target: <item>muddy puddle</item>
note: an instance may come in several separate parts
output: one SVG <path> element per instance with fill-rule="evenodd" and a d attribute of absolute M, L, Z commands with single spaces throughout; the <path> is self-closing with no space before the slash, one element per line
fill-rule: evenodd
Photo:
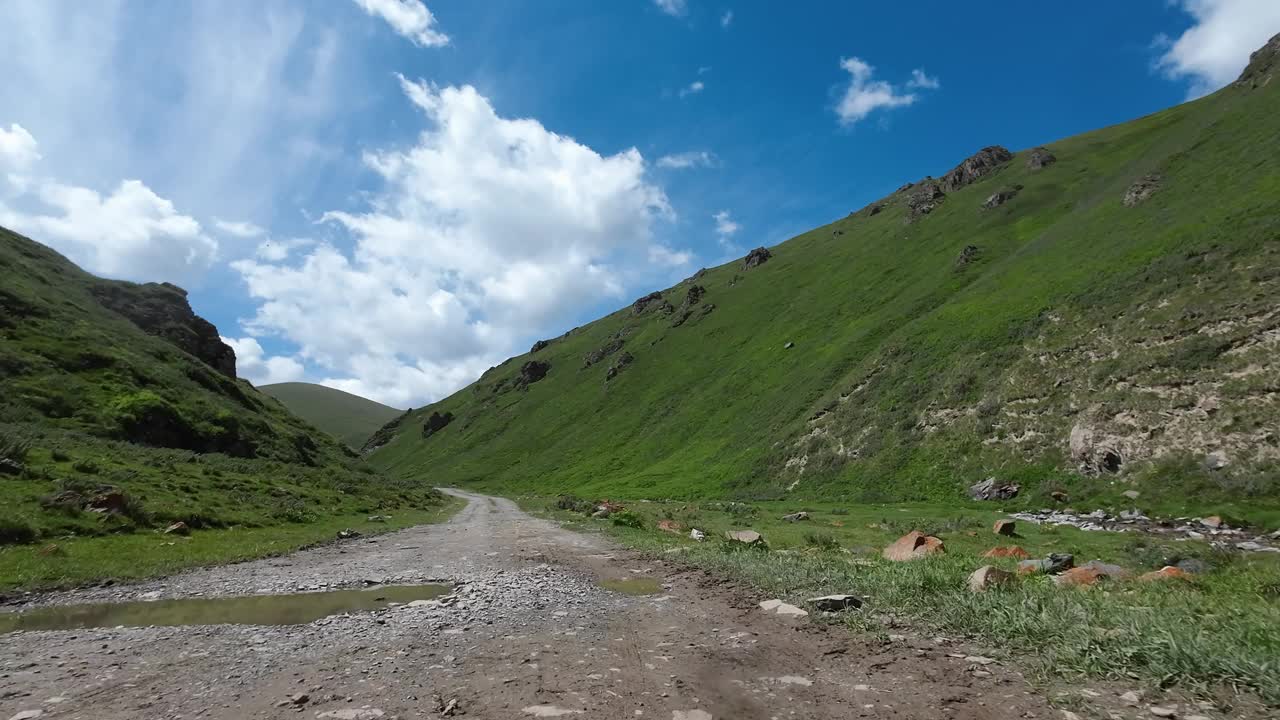
<path fill-rule="evenodd" d="M 136 627 L 229 624 L 265 625 L 288 625 L 309 623 L 320 618 L 341 613 L 369 611 L 385 608 L 391 604 L 433 599 L 452 591 L 449 585 L 424 585 L 380 586 L 367 589 L 304 593 L 84 604 L 44 607 L 16 613 L 0 613 L 0 633 L 28 630 L 64 630 L 124 626 Z"/>
<path fill-rule="evenodd" d="M 628 579 L 613 579 L 600 581 L 600 585 L 609 590 L 629 595 L 649 595 L 661 593 L 663 589 L 659 580 L 651 578 L 630 578 Z"/>

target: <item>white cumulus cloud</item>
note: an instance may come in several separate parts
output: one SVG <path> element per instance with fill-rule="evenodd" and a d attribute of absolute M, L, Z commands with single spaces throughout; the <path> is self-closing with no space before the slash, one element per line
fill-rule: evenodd
<path fill-rule="evenodd" d="M 711 215 L 715 222 L 715 230 L 717 237 L 717 241 L 726 252 L 733 252 L 737 250 L 737 246 L 732 239 L 741 229 L 741 225 L 732 219 L 730 212 L 727 210 L 721 210 Z"/>
<path fill-rule="evenodd" d="M 840 66 L 851 75 L 849 83 L 836 107 L 836 112 L 842 125 L 852 125 L 878 109 L 890 109 L 911 105 L 918 99 L 916 93 L 906 92 L 885 81 L 873 79 L 874 67 L 857 57 L 841 58 Z M 919 77 L 913 77 L 913 81 L 922 80 L 937 86 L 937 80 L 919 72 Z M 917 85 L 912 87 L 928 87 L 925 85 Z"/>
<path fill-rule="evenodd" d="M 255 253 L 258 258 L 272 262 L 281 262 L 288 258 L 294 250 L 315 245 L 315 241 L 305 238 L 292 238 L 288 239 L 268 239 L 259 244 Z"/>
<path fill-rule="evenodd" d="M 138 180 L 124 180 L 107 196 L 94 190 L 32 175 L 15 184 L 16 193 L 0 204 L 0 223 L 60 251 L 87 270 L 105 276 L 135 280 L 183 280 L 211 267 L 218 257 L 218 245 L 193 218 L 177 211 L 174 205 Z M 31 172 L 40 157 L 36 140 L 19 126 L 13 125 L 9 131 L 0 130 L 0 158 L 5 168 Z"/>
<path fill-rule="evenodd" d="M 490 102 L 470 86 L 441 88 L 400 78 L 403 93 L 422 111 L 427 125 L 411 148 L 370 153 L 364 160 L 382 179 L 383 187 L 371 196 L 368 212 L 329 212 L 324 218 L 345 228 L 356 241 L 350 252 L 322 243 L 289 263 L 263 258 L 233 262 L 261 306 L 245 326 L 253 335 L 278 335 L 298 345 L 300 357 L 332 371 L 323 383 L 394 405 L 414 405 L 453 391 L 502 358 L 521 350 L 530 338 L 562 329 L 585 307 L 604 298 L 626 299 L 626 291 L 674 264 L 687 262 L 688 256 L 654 241 L 653 223 L 675 217 L 662 190 L 647 179 L 645 161 L 634 148 L 607 157 L 532 120 L 500 117 Z"/>
<path fill-rule="evenodd" d="M 685 169 L 699 167 L 713 167 L 717 161 L 715 155 L 707 151 L 689 151 L 680 153 L 670 154 L 659 157 L 655 164 L 659 167 L 673 169 Z"/>
<path fill-rule="evenodd" d="M 437 47 L 449 45 L 449 37 L 435 28 L 436 23 L 434 15 L 420 0 L 353 0 L 369 15 L 379 17 L 387 22 L 395 32 L 422 47 Z"/>
<path fill-rule="evenodd" d="M 1195 23 L 1175 40 L 1168 41 L 1167 50 L 1156 63 L 1170 78 L 1190 80 L 1189 97 L 1195 98 L 1221 88 L 1235 79 L 1247 64 L 1250 53 L 1263 45 L 1280 30 L 1280 0 L 1176 0 L 1176 4 L 1193 17 Z"/>
<path fill-rule="evenodd" d="M 936 77 L 928 76 L 923 69 L 913 69 L 911 79 L 907 84 L 907 88 L 930 89 L 938 89 L 940 84 Z"/>
<path fill-rule="evenodd" d="M 262 228 L 250 222 L 238 221 L 229 221 L 215 218 L 213 224 L 218 230 L 238 238 L 252 238 L 262 236 L 265 232 Z"/>
<path fill-rule="evenodd" d="M 258 340 L 252 337 L 237 338 L 221 337 L 222 341 L 232 347 L 236 355 L 237 367 L 237 375 L 248 380 L 256 386 L 301 380 L 305 374 L 305 368 L 300 362 L 293 358 L 285 356 L 267 356 Z"/>

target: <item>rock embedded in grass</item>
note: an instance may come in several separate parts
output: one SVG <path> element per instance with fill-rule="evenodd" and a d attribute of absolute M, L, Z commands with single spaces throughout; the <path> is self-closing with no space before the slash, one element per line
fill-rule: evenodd
<path fill-rule="evenodd" d="M 784 517 L 780 518 L 784 521 L 793 523 L 797 522 L 810 520 L 810 515 L 806 512 L 802 511 L 782 516 Z"/>
<path fill-rule="evenodd" d="M 1005 536 L 1014 536 L 1016 533 L 1016 525 L 1015 521 L 1004 519 L 995 521 L 993 528 L 993 532 L 998 535 Z"/>
<path fill-rule="evenodd" d="M 805 601 L 814 606 L 817 610 L 827 612 L 837 612 L 847 610 L 860 608 L 862 604 L 862 600 L 858 597 L 854 595 L 844 594 L 834 594 L 830 595 L 812 598 Z"/>
<path fill-rule="evenodd" d="M 1030 554 L 1024 549 L 1019 546 L 1002 546 L 990 549 L 981 556 L 984 558 L 990 559 L 1001 558 L 1012 558 L 1021 560 L 1030 558 Z"/>
<path fill-rule="evenodd" d="M 968 586 L 971 592 L 983 592 L 989 589 L 1011 583 L 1017 578 L 1014 574 L 989 565 L 980 568 L 972 573 L 968 579 Z"/>
<path fill-rule="evenodd" d="M 926 535 L 919 531 L 912 531 L 884 549 L 882 555 L 885 559 L 898 562 L 914 560 L 932 555 L 946 553 L 943 541 L 936 537 Z"/>
<path fill-rule="evenodd" d="M 726 539 L 732 543 L 750 547 L 765 547 L 767 544 L 763 537 L 757 532 L 750 530 L 744 530 L 742 531 L 726 531 L 725 535 Z"/>
<path fill-rule="evenodd" d="M 1030 559 L 1020 562 L 1018 568 L 1019 574 L 1056 574 L 1064 572 L 1074 567 L 1074 557 L 1070 554 L 1053 553 L 1042 559 Z"/>

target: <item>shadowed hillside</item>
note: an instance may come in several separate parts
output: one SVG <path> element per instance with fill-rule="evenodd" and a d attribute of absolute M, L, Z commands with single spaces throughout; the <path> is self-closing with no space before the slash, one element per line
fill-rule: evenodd
<path fill-rule="evenodd" d="M 295 382 L 259 386 L 259 390 L 275 398 L 297 415 L 337 438 L 353 449 L 361 448 L 372 434 L 389 421 L 401 415 L 403 411 L 339 390 L 316 384 Z"/>

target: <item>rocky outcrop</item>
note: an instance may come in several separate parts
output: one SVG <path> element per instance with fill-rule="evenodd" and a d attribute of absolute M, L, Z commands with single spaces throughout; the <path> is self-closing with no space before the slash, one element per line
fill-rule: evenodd
<path fill-rule="evenodd" d="M 584 357 L 584 369 L 600 362 L 607 357 L 615 353 L 623 347 L 624 341 L 621 337 L 614 336 L 604 345 L 588 353 Z"/>
<path fill-rule="evenodd" d="M 525 362 L 521 367 L 520 374 L 515 383 L 517 388 L 524 389 L 530 385 L 544 379 L 551 368 L 551 363 L 546 361 L 535 361 Z"/>
<path fill-rule="evenodd" d="M 531 346 L 530 354 L 536 353 L 546 348 L 551 344 L 552 340 L 538 340 Z"/>
<path fill-rule="evenodd" d="M 969 487 L 968 492 L 970 497 L 975 500 L 1005 500 L 1015 498 L 1019 493 L 1021 487 L 1016 484 L 997 482 L 995 478 L 988 478 Z"/>
<path fill-rule="evenodd" d="M 907 221 L 911 222 L 932 212 L 940 206 L 945 199 L 945 194 L 938 184 L 931 182 L 923 182 L 907 197 L 908 214 Z"/>
<path fill-rule="evenodd" d="M 1001 146 L 988 146 L 963 161 L 940 179 L 941 188 L 946 192 L 952 192 L 973 183 L 997 170 L 1000 166 L 1014 158 L 1013 153 Z"/>
<path fill-rule="evenodd" d="M 757 267 L 772 259 L 772 254 L 766 247 L 757 247 L 749 252 L 744 259 L 743 264 L 743 269 L 749 269 Z"/>
<path fill-rule="evenodd" d="M 661 292 L 653 292 L 634 301 L 632 305 L 632 314 L 638 316 L 655 309 L 667 308 L 671 308 L 671 304 L 664 300 Z"/>
<path fill-rule="evenodd" d="M 1029 152 L 1026 163 L 1027 168 L 1033 170 L 1039 170 L 1055 162 L 1057 158 L 1051 151 L 1044 147 L 1037 147 Z"/>
<path fill-rule="evenodd" d="M 1270 83 L 1277 69 L 1280 65 L 1280 33 L 1270 39 L 1267 44 L 1250 55 L 1250 61 L 1237 80 L 1235 84 L 1252 88 L 1263 87 Z"/>
<path fill-rule="evenodd" d="M 671 324 L 672 327 L 677 327 L 685 323 L 693 314 L 693 308 L 698 305 L 706 294 L 705 288 L 699 285 L 693 285 L 688 290 L 682 304 L 675 312 Z"/>
<path fill-rule="evenodd" d="M 168 283 L 137 284 L 119 281 L 102 281 L 90 287 L 92 294 L 101 305 L 123 316 L 149 335 L 161 337 L 229 378 L 236 378 L 236 359 L 233 348 L 222 342 L 216 327 L 193 312 L 187 299 L 187 291 Z"/>
<path fill-rule="evenodd" d="M 441 413 L 433 411 L 424 424 L 422 435 L 423 439 L 428 438 L 437 433 L 452 422 L 454 418 L 453 414 L 450 412 Z"/>
<path fill-rule="evenodd" d="M 1158 174 L 1153 173 L 1145 176 L 1129 187 L 1123 198 L 1123 204 L 1127 207 L 1134 207 L 1147 200 L 1160 188 L 1162 177 Z"/>
<path fill-rule="evenodd" d="M 360 449 L 362 453 L 368 453 L 388 443 L 392 440 L 403 421 L 408 418 L 412 410 L 407 410 L 406 412 L 385 424 L 374 433 L 363 445 Z"/>
<path fill-rule="evenodd" d="M 1021 184 L 1002 188 L 989 196 L 982 205 L 982 209 L 993 209 L 1002 205 L 1016 196 L 1023 188 Z"/>
<path fill-rule="evenodd" d="M 634 361 L 634 357 L 629 352 L 622 352 L 606 372 L 606 382 L 614 379 L 617 375 Z"/>

